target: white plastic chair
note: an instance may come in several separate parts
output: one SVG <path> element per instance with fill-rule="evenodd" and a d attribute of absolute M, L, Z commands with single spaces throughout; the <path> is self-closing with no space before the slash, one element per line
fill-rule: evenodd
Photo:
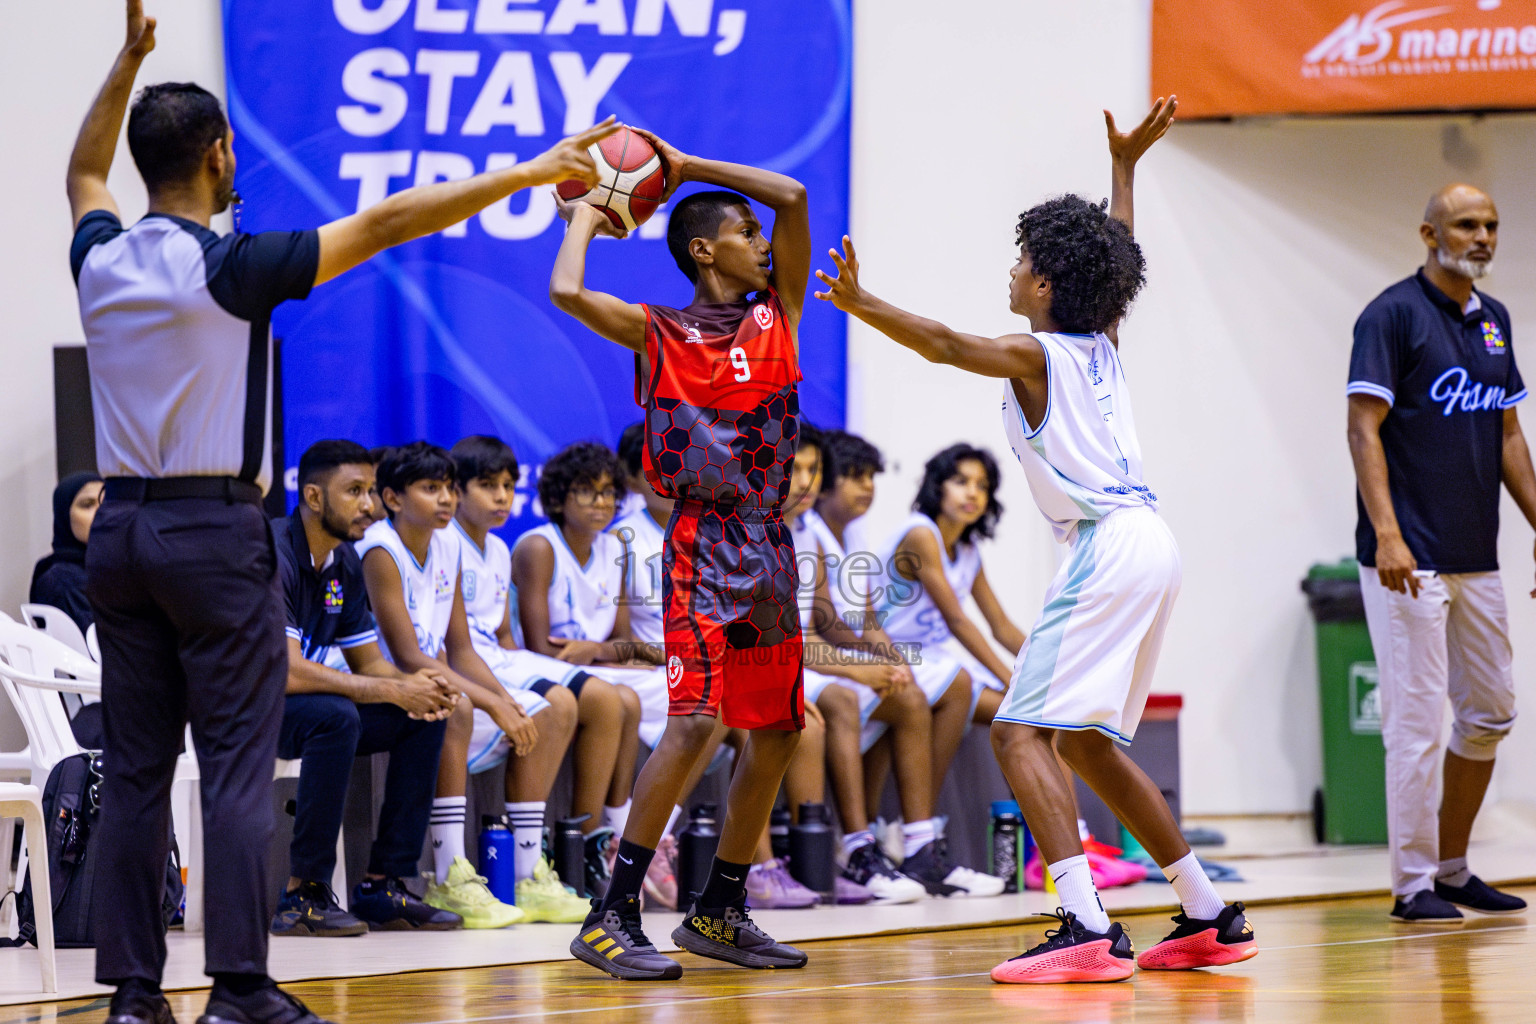
<path fill-rule="evenodd" d="M 34 786 L 15 783 L 0 783 L 0 826 L 11 817 L 22 817 L 27 847 L 27 861 L 44 866 L 42 870 L 33 872 L 32 887 L 37 945 L 40 959 L 43 993 L 57 993 L 56 961 L 51 892 L 47 869 L 46 832 L 44 826 L 40 791 Z"/>
<path fill-rule="evenodd" d="M 51 605 L 36 603 L 24 603 L 20 606 L 22 623 L 38 629 L 81 654 L 90 655 L 85 637 L 78 625 L 66 612 Z"/>

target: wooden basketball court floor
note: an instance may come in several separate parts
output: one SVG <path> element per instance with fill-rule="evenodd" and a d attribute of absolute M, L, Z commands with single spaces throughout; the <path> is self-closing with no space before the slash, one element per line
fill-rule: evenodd
<path fill-rule="evenodd" d="M 995 927 L 807 943 L 811 964 L 801 971 L 751 973 L 682 954 L 686 972 L 681 982 L 648 985 L 611 981 L 574 961 L 294 983 L 289 989 L 331 1020 L 376 1024 L 483 1024 L 529 1020 L 598 1020 L 615 1024 L 716 1021 L 750 1024 L 940 1021 L 948 1023 L 1009 1020 L 1043 1024 L 1078 1022 L 1411 1022 L 1415 1024 L 1526 1022 L 1536 1020 L 1536 937 L 1523 918 L 1472 918 L 1456 929 L 1393 925 L 1381 896 L 1258 906 L 1251 914 L 1264 946 L 1257 958 L 1236 967 L 1202 972 L 1138 973 L 1130 982 L 1090 986 L 1000 986 L 988 980 L 989 968 L 1039 938 L 1043 926 Z M 13 1006 L 0 1010 L 0 1022 L 98 1022 L 105 1018 L 105 999 Z M 1166 918 L 1141 914 L 1123 918 L 1140 948 L 1164 934 Z M 178 1020 L 190 1024 L 202 1010 L 205 992 L 174 992 L 170 999 Z M 1536 885 L 1516 890 L 1536 901 Z"/>

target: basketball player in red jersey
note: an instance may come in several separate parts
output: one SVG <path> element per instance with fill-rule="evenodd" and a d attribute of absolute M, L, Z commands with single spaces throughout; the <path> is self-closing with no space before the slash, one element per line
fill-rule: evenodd
<path fill-rule="evenodd" d="M 551 300 L 593 331 L 636 352 L 636 399 L 646 410 L 645 470 L 658 494 L 676 499 L 663 554 L 663 612 L 671 717 L 660 744 L 642 769 L 607 895 L 597 901 L 570 948 L 575 956 L 623 980 L 680 978 L 682 965 L 658 953 L 641 929 L 639 897 L 643 879 L 686 779 L 719 719 L 751 733 L 732 784 L 716 857 L 703 892 L 695 894 L 672 940 L 690 952 L 751 968 L 799 968 L 807 956 L 770 938 L 747 917 L 745 879 L 805 718 L 793 543 L 780 515 L 798 443 L 798 327 L 809 279 L 811 248 L 806 193 L 799 181 L 768 171 L 685 155 L 645 131 L 668 169 L 666 196 L 688 180 L 737 191 L 705 191 L 686 196 L 671 211 L 666 242 L 681 271 L 695 284 L 694 301 L 682 310 L 630 303 L 584 285 L 586 250 L 597 233 L 619 234 L 605 215 L 583 202 L 560 205 L 570 225 L 551 277 Z M 766 236 L 747 197 L 774 211 L 773 239 Z"/>

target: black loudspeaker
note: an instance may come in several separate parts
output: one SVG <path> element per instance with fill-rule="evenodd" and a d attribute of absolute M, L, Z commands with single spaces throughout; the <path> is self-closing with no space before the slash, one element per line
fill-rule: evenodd
<path fill-rule="evenodd" d="M 85 344 L 55 345 L 53 352 L 56 443 L 56 465 L 59 478 L 81 471 L 97 470 L 93 411 L 89 370 Z M 264 506 L 270 516 L 279 517 L 287 514 L 287 493 L 283 477 L 285 468 L 283 398 L 282 343 L 280 339 L 273 339 L 272 454 L 273 480 Z"/>

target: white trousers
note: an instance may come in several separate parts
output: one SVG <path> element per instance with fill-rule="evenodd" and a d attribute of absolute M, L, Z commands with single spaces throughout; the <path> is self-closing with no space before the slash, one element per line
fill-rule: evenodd
<path fill-rule="evenodd" d="M 1399 897 L 1432 888 L 1439 861 L 1438 841 L 1442 730 L 1447 697 L 1455 719 L 1448 748 L 1462 759 L 1489 761 L 1516 718 L 1505 595 L 1498 572 L 1425 576 L 1417 599 L 1385 588 L 1373 568 L 1361 566 L 1361 585 L 1368 625 L 1378 665 L 1386 765 L 1386 793 L 1393 893 Z"/>

